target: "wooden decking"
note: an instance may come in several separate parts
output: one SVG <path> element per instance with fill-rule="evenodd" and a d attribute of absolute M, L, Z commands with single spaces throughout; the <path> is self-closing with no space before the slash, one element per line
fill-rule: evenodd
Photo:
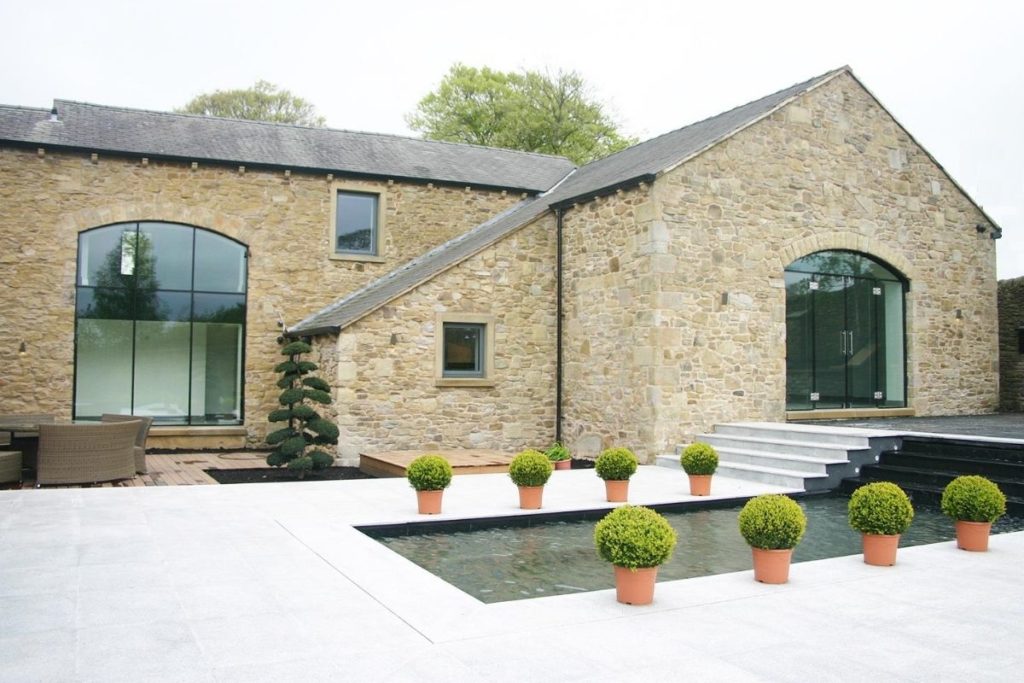
<path fill-rule="evenodd" d="M 425 450 L 382 451 L 369 454 L 360 454 L 360 470 L 367 474 L 378 477 L 403 477 L 407 466 L 416 458 L 427 453 L 435 453 L 443 456 L 451 463 L 454 474 L 475 474 L 508 472 L 508 466 L 514 455 L 500 451 L 483 449 L 464 449 L 451 451 Z"/>
<path fill-rule="evenodd" d="M 204 453 L 147 454 L 148 473 L 136 476 L 133 479 L 89 485 L 91 487 L 128 487 L 201 485 L 218 484 L 203 470 L 210 469 L 244 469 L 268 467 L 265 462 L 266 453 L 251 451 L 237 451 L 239 452 Z M 35 484 L 34 480 L 28 479 L 21 483 L 21 488 L 33 488 Z M 71 486 L 48 486 L 44 488 L 79 488 L 80 484 Z M 17 484 L 0 484 L 0 488 L 18 488 Z"/>

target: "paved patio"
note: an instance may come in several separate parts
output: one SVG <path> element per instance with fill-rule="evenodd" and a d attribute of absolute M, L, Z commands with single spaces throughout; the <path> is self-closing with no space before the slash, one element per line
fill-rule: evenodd
<path fill-rule="evenodd" d="M 352 529 L 354 524 L 417 521 L 413 492 L 401 478 L 335 482 L 142 488 L 0 491 L 0 681 L 566 681 L 692 679 L 725 680 L 1014 680 L 1024 664 L 1024 652 L 1014 644 L 1024 635 L 1023 533 L 996 536 L 987 555 L 957 551 L 952 543 L 901 549 L 896 568 L 867 567 L 857 556 L 799 564 L 787 586 L 763 586 L 745 572 L 659 584 L 653 606 L 619 606 L 612 590 L 484 605 Z M 444 519 L 530 514 L 517 509 L 516 492 L 504 474 L 458 477 L 446 494 Z M 546 512 L 609 507 L 593 471 L 556 472 L 545 493 Z M 690 501 L 682 474 L 665 468 L 641 467 L 630 489 L 633 503 Z M 715 497 L 746 496 L 772 488 L 716 477 Z M 684 537 L 676 552 L 688 552 Z"/>

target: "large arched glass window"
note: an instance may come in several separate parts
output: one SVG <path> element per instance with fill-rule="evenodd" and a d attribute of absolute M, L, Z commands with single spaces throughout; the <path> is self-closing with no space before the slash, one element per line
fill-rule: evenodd
<path fill-rule="evenodd" d="M 154 222 L 116 224 L 84 232 L 79 237 L 76 313 L 75 419 L 90 419 L 105 413 L 146 415 L 163 424 L 236 424 L 241 423 L 247 276 L 245 246 L 217 234 L 191 226 Z"/>
<path fill-rule="evenodd" d="M 805 256 L 790 264 L 785 270 L 787 325 L 787 410 L 865 408 L 897 408 L 906 406 L 905 293 L 907 282 L 895 269 L 867 255 L 848 251 L 822 251 Z"/>

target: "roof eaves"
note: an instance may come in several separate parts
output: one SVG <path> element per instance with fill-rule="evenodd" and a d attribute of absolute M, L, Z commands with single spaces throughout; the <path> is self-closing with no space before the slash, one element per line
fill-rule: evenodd
<path fill-rule="evenodd" d="M 442 179 L 423 176 L 418 177 L 404 176 L 396 174 L 382 174 L 325 167 L 307 167 L 298 165 L 223 159 L 208 157 L 184 156 L 157 153 L 135 152 L 97 146 L 78 146 L 55 143 L 7 139 L 0 136 L 0 142 L 16 147 L 28 149 L 42 148 L 72 153 L 89 154 L 93 153 L 108 154 L 124 158 L 145 158 L 155 161 L 166 161 L 178 163 L 188 163 L 194 161 L 214 165 L 229 167 L 243 165 L 248 169 L 289 170 L 296 172 L 312 174 L 332 174 L 337 177 L 391 180 L 420 184 L 434 183 L 452 187 L 468 187 L 537 196 L 546 190 L 539 188 L 526 188 L 507 185 L 495 185 L 468 180 Z"/>
<path fill-rule="evenodd" d="M 575 204 L 581 204 L 601 196 L 613 194 L 620 190 L 625 190 L 639 185 L 643 183 L 652 183 L 657 179 L 657 174 L 642 174 L 593 190 L 559 200 L 550 204 L 550 208 L 555 209 L 561 209 L 566 208 Z"/>

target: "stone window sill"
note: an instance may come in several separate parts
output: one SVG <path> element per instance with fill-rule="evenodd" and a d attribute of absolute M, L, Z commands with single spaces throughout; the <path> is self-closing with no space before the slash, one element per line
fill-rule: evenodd
<path fill-rule="evenodd" d="M 442 387 L 491 387 L 495 386 L 495 381 L 490 378 L 437 378 L 435 381 L 435 386 Z"/>
<path fill-rule="evenodd" d="M 330 260 L 343 261 L 366 262 L 375 263 L 383 263 L 386 259 L 383 257 L 374 255 L 353 253 L 333 253 L 329 255 Z"/>

